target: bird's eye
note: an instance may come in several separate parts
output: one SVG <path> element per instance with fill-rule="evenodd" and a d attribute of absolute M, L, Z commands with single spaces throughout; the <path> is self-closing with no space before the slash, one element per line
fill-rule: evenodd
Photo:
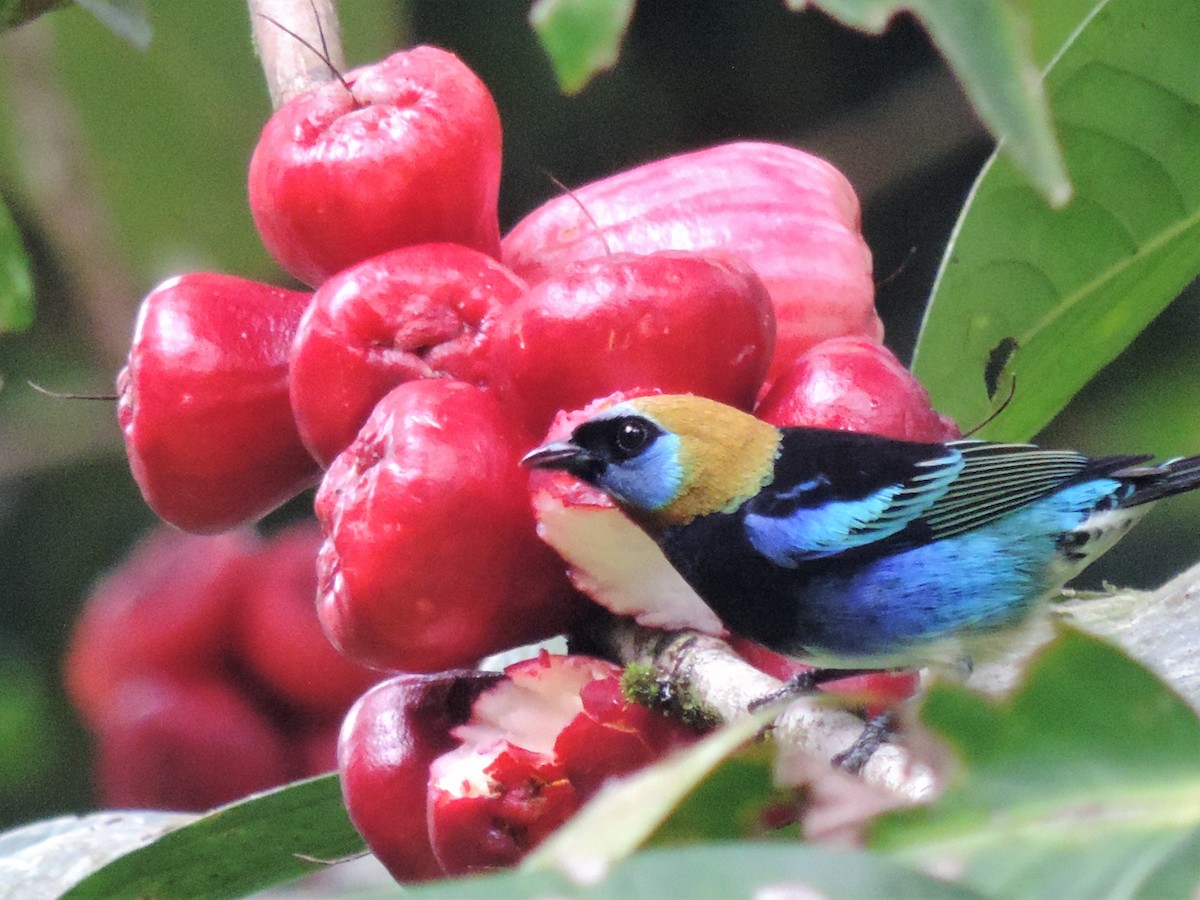
<path fill-rule="evenodd" d="M 613 439 L 615 448 L 623 458 L 630 458 L 636 455 L 646 448 L 653 440 L 657 432 L 648 422 L 638 418 L 624 418 L 619 423 Z"/>

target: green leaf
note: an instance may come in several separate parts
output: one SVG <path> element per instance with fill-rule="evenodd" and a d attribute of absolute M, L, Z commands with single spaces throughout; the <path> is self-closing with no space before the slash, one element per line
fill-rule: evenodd
<path fill-rule="evenodd" d="M 537 0 L 530 9 L 529 20 L 551 62 L 561 89 L 568 94 L 578 93 L 597 73 L 611 68 L 617 60 L 621 43 L 634 13 L 635 0 Z"/>
<path fill-rule="evenodd" d="M 154 897 L 158 900 L 205 896 L 242 896 L 323 868 L 323 860 L 333 860 L 364 852 L 364 844 L 347 817 L 336 774 L 302 781 L 222 807 L 97 870 L 63 896 L 71 898 L 126 898 Z"/>
<path fill-rule="evenodd" d="M 919 338 L 913 368 L 939 409 L 968 426 L 985 418 L 991 406 L 983 378 L 990 353 L 1006 341 L 1016 341 L 1006 372 L 1018 379 L 1013 403 L 982 434 L 1024 440 L 1041 429 L 1098 370 L 1114 358 L 1200 271 L 1200 80 L 1193 76 L 1200 47 L 1200 7 L 1189 0 L 1111 0 L 1095 14 L 1053 66 L 1045 82 L 1076 188 L 1071 204 L 1058 211 L 1048 210 L 1005 157 L 993 158 L 977 182 L 945 256 Z"/>
<path fill-rule="evenodd" d="M 772 802 L 783 798 L 774 783 L 774 748 L 766 743 L 759 743 L 738 752 L 724 760 L 681 801 L 650 839 L 652 845 L 680 844 L 690 842 L 727 840 L 763 836 L 764 828 L 761 818 Z M 772 839 L 794 839 L 797 833 L 792 829 L 783 828 L 769 834 Z"/>
<path fill-rule="evenodd" d="M 434 883 L 406 889 L 404 896 L 420 900 L 497 900 L 501 898 L 587 898 L 591 900 L 686 897 L 690 900 L 731 900 L 760 897 L 839 898 L 890 898 L 906 900 L 979 897 L 974 892 L 919 874 L 876 855 L 797 844 L 747 842 L 702 844 L 646 851 L 620 863 L 600 882 L 575 883 L 557 872 L 510 872 L 493 876 Z"/>
<path fill-rule="evenodd" d="M 626 777 L 612 780 L 564 826 L 557 831 L 525 859 L 522 868 L 531 871 L 557 869 L 570 873 L 600 873 L 632 853 L 667 819 L 673 809 L 724 760 L 757 734 L 777 714 L 777 710 L 767 709 L 725 726 L 695 744 L 674 753 L 661 762 Z"/>
<path fill-rule="evenodd" d="M 31 324 L 33 317 L 33 291 L 29 263 L 17 228 L 4 206 L 0 203 L 0 333 L 24 330 Z"/>
<path fill-rule="evenodd" d="M 786 0 L 789 8 L 800 9 L 813 5 L 850 26 L 875 33 L 882 32 L 897 13 L 908 9 L 923 25 L 956 74 L 981 119 L 998 139 L 1004 142 L 1003 152 L 1018 165 L 1024 175 L 1046 199 L 1057 205 L 1065 202 L 1071 194 L 1071 186 L 1039 82 L 1039 72 L 1032 53 L 1029 22 L 1024 4 L 1009 0 Z"/>
<path fill-rule="evenodd" d="M 76 0 L 77 5 L 86 10 L 115 34 L 141 50 L 146 50 L 150 45 L 153 33 L 145 0 Z"/>
<path fill-rule="evenodd" d="M 939 871 L 962 872 L 962 882 L 990 896 L 1063 898 L 1109 896 L 1194 896 L 1200 879 L 1200 721 L 1185 703 L 1156 678 L 1113 647 L 1078 632 L 1064 631 L 1032 664 L 1019 691 L 1005 702 L 991 703 L 959 686 L 936 685 L 925 700 L 922 719 L 957 750 L 966 770 L 934 805 L 892 814 L 874 822 L 872 847 L 889 851 L 893 858 Z"/>

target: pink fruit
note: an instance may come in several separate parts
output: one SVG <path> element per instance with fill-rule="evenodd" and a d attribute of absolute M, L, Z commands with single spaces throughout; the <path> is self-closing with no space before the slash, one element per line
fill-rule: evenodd
<path fill-rule="evenodd" d="M 486 86 L 453 54 L 428 46 L 397 53 L 344 75 L 350 90 L 337 80 L 300 95 L 276 111 L 263 129 L 249 167 L 249 204 L 260 235 L 271 255 L 294 276 L 314 286 L 357 262 L 404 245 L 442 241 L 462 244 L 499 258 L 497 206 L 501 158 L 501 131 L 498 111 Z"/>
<path fill-rule="evenodd" d="M 639 389 L 698 394 L 748 409 L 753 405 L 772 353 L 774 325 L 770 302 L 761 282 L 747 266 L 732 259 L 688 253 L 666 252 L 643 255 L 619 254 L 571 264 L 535 286 L 497 317 L 492 338 L 492 383 L 504 401 L 532 433 L 542 433 L 558 410 L 577 408 L 614 391 Z"/>
<path fill-rule="evenodd" d="M 316 611 L 317 572 L 316 561 L 323 539 L 318 523 L 310 521 L 299 523 L 272 537 L 256 554 L 250 566 L 237 610 L 236 651 L 240 662 L 270 691 L 272 698 L 309 715 L 339 716 L 369 687 L 383 675 L 355 663 L 336 651 L 322 630 Z"/>
<path fill-rule="evenodd" d="M 395 250 L 360 262 L 325 282 L 317 291 L 298 328 L 291 352 L 290 397 L 300 434 L 313 456 L 326 465 L 351 443 L 377 401 L 397 384 L 420 377 L 445 376 L 479 384 L 486 378 L 487 339 L 493 317 L 524 292 L 524 283 L 489 256 L 464 246 L 452 244 L 423 244 Z"/>
<path fill-rule="evenodd" d="M 430 763 L 456 745 L 450 729 L 468 719 L 472 702 L 481 690 L 495 682 L 499 676 L 480 672 L 455 671 L 428 675 L 400 675 L 379 684 L 362 696 L 345 719 L 338 745 L 338 757 L 343 793 L 351 819 L 371 849 L 398 882 L 432 879 L 444 874 L 433 853 L 427 825 L 426 808 Z"/>
<path fill-rule="evenodd" d="M 520 456 L 532 443 L 494 398 L 475 385 L 436 379 L 403 383 L 380 401 L 355 442 L 333 462 L 318 492 L 315 505 L 327 538 L 319 558 L 319 615 L 327 633 L 341 650 L 366 665 L 410 671 L 430 671 L 473 664 L 482 656 L 564 631 L 587 605 L 567 584 L 560 561 L 536 538 Z"/>
<path fill-rule="evenodd" d="M 211 533 L 256 520 L 315 481 L 319 469 L 299 440 L 288 397 L 288 357 L 292 340 L 309 295 L 220 274 L 194 273 L 170 279 L 151 292 L 142 303 L 127 364 L 118 377 L 118 415 L 131 471 L 147 503 L 166 521 L 192 533 Z"/>
<path fill-rule="evenodd" d="M 647 253 L 664 250 L 718 251 L 739 256 L 763 279 L 772 299 L 777 322 L 775 354 L 767 380 L 773 380 L 796 356 L 826 338 L 858 334 L 878 341 L 883 329 L 875 310 L 870 253 L 860 233 L 860 207 L 852 187 L 831 164 L 794 148 L 775 144 L 739 142 L 657 160 L 573 190 L 542 205 L 517 224 L 503 239 L 503 261 L 532 285 L 554 276 L 574 263 L 612 253 Z"/>
<path fill-rule="evenodd" d="M 933 409 L 925 389 L 885 346 L 864 338 L 845 337 L 828 340 L 818 345 L 799 358 L 778 378 L 754 412 L 758 417 L 777 425 L 797 425 L 873 433 L 903 440 L 938 441 L 957 437 L 961 435 L 954 422 Z"/>

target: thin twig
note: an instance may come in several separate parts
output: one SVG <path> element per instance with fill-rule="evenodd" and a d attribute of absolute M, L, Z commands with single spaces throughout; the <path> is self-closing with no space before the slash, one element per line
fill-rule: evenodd
<path fill-rule="evenodd" d="M 334 0 L 247 0 L 254 40 L 264 72 L 273 107 L 278 108 L 296 95 L 333 78 L 331 70 L 344 71 L 346 66 Z"/>

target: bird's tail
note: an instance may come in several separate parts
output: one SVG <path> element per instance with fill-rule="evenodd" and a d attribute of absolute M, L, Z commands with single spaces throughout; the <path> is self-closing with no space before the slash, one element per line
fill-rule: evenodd
<path fill-rule="evenodd" d="M 1136 465 L 1115 471 L 1112 475 L 1133 485 L 1134 491 L 1120 502 L 1121 507 L 1131 507 L 1155 501 L 1168 496 L 1200 488 L 1200 455 L 1170 460 L 1157 465 Z"/>

